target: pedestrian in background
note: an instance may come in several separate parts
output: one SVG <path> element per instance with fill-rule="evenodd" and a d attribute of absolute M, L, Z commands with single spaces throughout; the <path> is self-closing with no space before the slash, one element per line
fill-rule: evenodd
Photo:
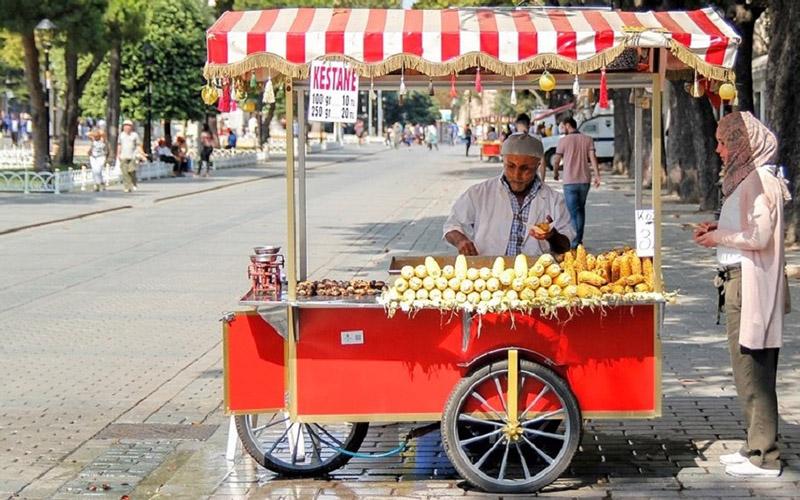
<path fill-rule="evenodd" d="M 91 141 L 89 161 L 93 177 L 94 185 L 93 189 L 95 192 L 106 189 L 103 176 L 103 169 L 105 168 L 107 151 L 107 145 L 104 132 L 95 128 L 87 135 Z"/>
<path fill-rule="evenodd" d="M 564 170 L 563 189 L 564 197 L 576 231 L 576 235 L 571 244 L 572 249 L 583 243 L 585 220 L 585 206 L 592 181 L 595 187 L 599 187 L 601 181 L 599 167 L 592 138 L 578 131 L 576 122 L 573 118 L 569 117 L 561 121 L 565 135 L 559 139 L 553 161 L 553 172 L 554 180 L 559 180 L 559 170 L 563 160 Z M 543 181 L 547 172 L 543 161 L 539 168 L 540 176 Z M 594 180 L 589 168 L 590 164 L 594 174 Z"/>
<path fill-rule="evenodd" d="M 137 190 L 137 160 L 144 157 L 141 140 L 137 132 L 133 130 L 134 126 L 132 120 L 125 120 L 122 127 L 122 131 L 119 135 L 117 151 L 117 155 L 123 180 L 124 192 L 128 192 Z"/>
<path fill-rule="evenodd" d="M 472 141 L 472 131 L 469 125 L 470 124 L 467 124 L 464 131 L 465 143 L 466 151 L 465 156 L 469 157 L 469 151 Z"/>
<path fill-rule="evenodd" d="M 200 163 L 198 169 L 198 174 L 207 177 L 210 173 L 211 159 L 210 159 L 213 152 L 214 140 L 209 128 L 208 125 L 204 125 L 204 128 L 200 136 L 201 149 L 200 154 Z M 205 172 L 203 175 L 203 167 L 205 167 Z"/>
<path fill-rule="evenodd" d="M 720 119 L 717 130 L 718 151 L 723 163 L 722 191 L 725 198 L 718 222 L 703 222 L 694 234 L 694 241 L 703 247 L 715 248 L 723 286 L 727 337 L 736 388 L 745 419 L 747 438 L 740 451 L 719 457 L 727 474 L 739 477 L 778 477 L 782 471 L 777 438 L 779 420 L 776 387 L 778 354 L 782 343 L 783 317 L 789 308 L 788 288 L 785 272 L 783 204 L 791 198 L 785 184 L 776 175 L 777 140 L 774 134 L 749 112 L 733 112 Z"/>
<path fill-rule="evenodd" d="M 425 130 L 425 141 L 427 145 L 429 152 L 434 148 L 438 151 L 438 132 L 435 124 L 432 123 L 427 126 Z"/>

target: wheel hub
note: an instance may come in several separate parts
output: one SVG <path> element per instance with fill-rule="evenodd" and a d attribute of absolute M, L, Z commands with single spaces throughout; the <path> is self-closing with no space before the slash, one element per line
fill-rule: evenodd
<path fill-rule="evenodd" d="M 519 440 L 523 434 L 523 429 L 521 425 L 517 422 L 508 422 L 503 428 L 503 432 L 507 438 L 511 441 L 515 442 Z"/>

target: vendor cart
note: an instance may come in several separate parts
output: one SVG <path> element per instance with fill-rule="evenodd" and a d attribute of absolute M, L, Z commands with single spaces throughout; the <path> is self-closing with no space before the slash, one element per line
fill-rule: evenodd
<path fill-rule="evenodd" d="M 480 144 L 480 160 L 483 161 L 485 160 L 490 162 L 493 161 L 501 162 L 501 150 L 502 142 L 498 140 L 481 140 L 479 146 Z"/>
<path fill-rule="evenodd" d="M 660 338 L 665 300 L 613 303 L 563 314 L 551 310 L 478 314 L 427 308 L 390 316 L 374 295 L 302 297 L 297 282 L 306 278 L 305 149 L 301 143 L 295 158 L 292 134 L 286 134 L 287 245 L 282 256 L 273 248 L 260 249 L 250 268 L 254 287 L 240 300 L 245 309 L 224 317 L 224 402 L 247 452 L 262 466 L 288 477 L 320 475 L 338 468 L 354 456 L 377 455 L 358 451 L 371 422 L 440 422 L 443 446 L 456 470 L 473 485 L 494 492 L 533 492 L 553 481 L 565 470 L 579 445 L 583 419 L 657 418 L 662 412 Z M 645 208 L 642 192 L 642 103 L 648 102 L 652 115 L 651 165 L 661 165 L 663 79 L 675 70 L 729 84 L 733 80 L 732 65 L 739 38 L 713 9 L 684 12 L 625 12 L 598 9 L 496 8 L 428 10 L 334 9 L 286 9 L 226 13 L 208 30 L 207 94 L 244 94 L 249 82 L 283 85 L 286 92 L 286 124 L 298 118 L 300 131 L 305 129 L 305 98 L 311 61 L 321 58 L 347 61 L 373 90 L 449 88 L 455 97 L 467 89 L 507 89 L 535 84 L 540 75 L 551 75 L 557 88 L 598 87 L 601 99 L 608 88 L 632 87 L 636 104 L 635 135 L 636 208 Z M 654 292 L 661 292 L 661 175 L 652 179 Z"/>

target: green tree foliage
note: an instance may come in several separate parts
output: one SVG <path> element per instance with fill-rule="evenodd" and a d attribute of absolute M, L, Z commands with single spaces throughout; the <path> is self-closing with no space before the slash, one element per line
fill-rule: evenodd
<path fill-rule="evenodd" d="M 121 101 L 122 116 L 135 120 L 144 120 L 146 111 L 146 95 L 148 76 L 152 81 L 152 110 L 154 119 L 199 120 L 205 116 L 206 108 L 199 96 L 199 91 L 203 84 L 202 69 L 205 62 L 205 31 L 212 21 L 207 10 L 196 0 L 157 0 L 148 4 L 143 39 L 122 46 Z M 108 61 L 99 67 L 82 103 L 88 116 L 105 116 L 107 98 Z M 153 65 L 146 65 L 142 46 L 147 41 L 153 48 Z"/>
<path fill-rule="evenodd" d="M 387 124 L 393 124 L 394 122 L 407 123 L 419 123 L 423 124 L 432 123 L 440 118 L 440 114 L 437 107 L 431 98 L 427 93 L 412 91 L 407 94 L 403 100 L 403 104 L 400 105 L 397 92 L 383 92 L 384 106 L 384 119 Z"/>

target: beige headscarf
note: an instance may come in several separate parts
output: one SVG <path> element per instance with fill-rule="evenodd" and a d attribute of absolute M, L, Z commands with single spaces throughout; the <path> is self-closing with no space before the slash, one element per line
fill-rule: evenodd
<path fill-rule="evenodd" d="M 756 168 L 776 162 L 778 147 L 776 136 L 771 131 L 749 112 L 733 112 L 722 117 L 718 124 L 717 135 L 724 143 L 730 153 L 722 181 L 722 190 L 725 197 L 729 196 L 744 179 Z"/>

